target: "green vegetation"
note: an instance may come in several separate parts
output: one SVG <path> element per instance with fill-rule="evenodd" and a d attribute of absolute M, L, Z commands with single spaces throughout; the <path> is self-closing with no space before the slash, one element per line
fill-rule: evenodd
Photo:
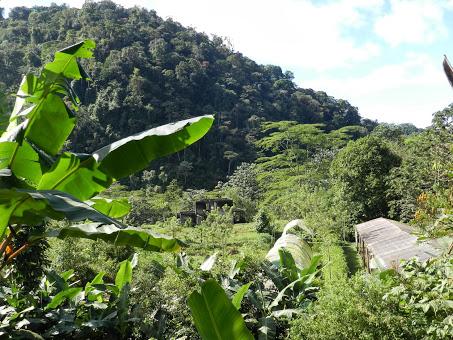
<path fill-rule="evenodd" d="M 385 194 L 388 189 L 387 182 L 388 175 L 392 168 L 399 165 L 399 158 L 391 152 L 385 141 L 377 139 L 373 137 L 366 137 L 350 143 L 340 151 L 332 163 L 330 170 L 336 193 L 335 197 L 337 204 L 346 206 L 343 209 L 349 212 L 348 223 L 353 224 L 359 221 L 370 220 L 378 217 L 387 215 L 388 211 Z"/>
<path fill-rule="evenodd" d="M 153 11 L 137 8 L 125 9 L 109 1 L 88 2 L 80 9 L 58 6 L 26 8 L 20 7 L 11 10 L 7 19 L 0 21 L 0 60 L 6 62 L 0 64 L 0 92 L 14 92 L 24 73 L 35 72 L 49 60 L 52 53 L 61 48 L 89 38 L 97 42 L 94 58 L 82 64 L 93 79 L 89 86 L 82 81 L 76 89 L 84 104 L 78 113 L 79 123 L 70 138 L 71 148 L 80 152 L 89 153 L 113 141 L 152 127 L 198 115 L 217 113 L 217 121 L 210 134 L 194 147 L 181 154 L 153 163 L 151 169 L 155 171 L 153 185 L 164 186 L 175 177 L 182 184 L 203 188 L 214 186 L 242 162 L 254 162 L 256 149 L 253 142 L 262 121 L 294 120 L 300 123 L 322 123 L 329 130 L 362 123 L 357 109 L 344 100 L 332 98 L 325 93 L 296 87 L 291 72 L 283 72 L 279 66 L 258 64 L 234 50 L 220 36 L 210 39 L 207 35 L 185 27 L 170 19 L 164 20 Z M 140 182 L 140 176 L 136 176 L 134 183 Z"/>
<path fill-rule="evenodd" d="M 1 61 L 0 110 L 3 133 L 0 139 L 0 338 L 137 339 L 447 339 L 453 338 L 453 248 L 453 106 L 434 114 L 432 126 L 422 130 L 408 124 L 383 124 L 361 119 L 355 107 L 322 93 L 296 87 L 290 72 L 282 73 L 280 67 L 259 65 L 231 49 L 220 37 L 210 38 L 141 8 L 125 9 L 108 1 L 88 2 L 80 9 L 58 6 L 13 9 L 8 18 L 0 20 Z M 412 258 L 399 266 L 399 271 L 365 272 L 355 250 L 353 225 L 380 216 L 411 223 L 421 239 L 435 240 L 441 255 L 424 263 Z M 234 206 L 214 209 L 198 224 L 180 223 L 176 213 L 192 209 L 197 199 L 230 198 Z M 247 223 L 232 223 L 237 212 L 243 214 Z"/>

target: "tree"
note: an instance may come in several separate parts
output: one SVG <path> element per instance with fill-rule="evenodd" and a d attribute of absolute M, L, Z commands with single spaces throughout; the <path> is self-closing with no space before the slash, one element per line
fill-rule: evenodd
<path fill-rule="evenodd" d="M 232 163 L 238 158 L 239 154 L 233 151 L 229 150 L 228 150 L 224 152 L 224 157 L 227 161 L 228 159 L 228 174 L 230 174 L 231 168 Z"/>
<path fill-rule="evenodd" d="M 192 163 L 191 163 L 187 161 L 182 161 L 179 165 L 177 169 L 178 175 L 184 178 L 184 185 L 185 185 L 187 181 L 187 177 L 188 177 L 190 173 L 193 169 Z"/>
<path fill-rule="evenodd" d="M 264 136 L 255 143 L 262 151 L 263 156 L 260 161 L 276 168 L 288 167 L 292 167 L 308 159 L 314 153 L 325 145 L 327 139 L 322 129 L 323 126 L 319 124 L 300 124 L 295 121 L 281 121 L 277 122 L 264 122 L 261 127 Z"/>
<path fill-rule="evenodd" d="M 350 143 L 338 153 L 331 166 L 330 173 L 332 180 L 336 190 L 336 201 L 340 205 L 349 213 L 350 219 L 350 223 L 355 223 L 359 221 L 367 220 L 382 216 L 386 216 L 389 208 L 387 204 L 386 193 L 388 187 L 387 180 L 388 175 L 391 169 L 400 164 L 400 158 L 390 150 L 384 141 L 375 137 L 366 137 Z"/>
<path fill-rule="evenodd" d="M 258 199 L 259 193 L 259 187 L 257 179 L 257 172 L 255 164 L 243 163 L 238 166 L 231 176 L 228 177 L 228 181 L 222 186 L 225 188 L 231 188 L 235 190 L 242 197 L 252 200 Z"/>
<path fill-rule="evenodd" d="M 450 106 L 434 114 L 431 126 L 423 131 L 406 137 L 397 150 L 402 159 L 401 166 L 392 169 L 389 179 L 389 189 L 387 195 L 389 200 L 390 212 L 392 218 L 408 221 L 412 220 L 418 209 L 417 224 L 423 227 L 427 226 L 426 219 L 422 218 L 424 210 L 433 212 L 427 215 L 439 216 L 443 215 L 440 202 L 446 200 L 441 197 L 448 197 L 448 191 L 452 186 L 451 172 L 453 161 L 453 155 L 451 151 L 451 145 L 453 145 L 452 108 Z M 428 204 L 436 201 L 437 208 Z"/>

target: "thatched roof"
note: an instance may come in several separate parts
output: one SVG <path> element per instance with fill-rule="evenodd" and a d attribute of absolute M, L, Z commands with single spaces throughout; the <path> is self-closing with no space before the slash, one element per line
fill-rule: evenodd
<path fill-rule="evenodd" d="M 403 223 L 383 218 L 378 218 L 367 222 L 356 225 L 357 239 L 364 242 L 364 244 L 373 257 L 373 263 L 372 267 L 376 267 L 385 269 L 398 267 L 401 260 L 407 260 L 412 257 L 416 257 L 423 261 L 429 258 L 439 255 L 439 251 L 429 243 L 425 242 L 418 242 L 417 236 L 412 234 L 412 227 Z"/>

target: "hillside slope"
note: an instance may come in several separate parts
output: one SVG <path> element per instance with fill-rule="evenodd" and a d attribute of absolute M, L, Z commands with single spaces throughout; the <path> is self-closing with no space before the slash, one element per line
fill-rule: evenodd
<path fill-rule="evenodd" d="M 328 130 L 361 123 L 361 119 L 356 108 L 344 100 L 338 100 L 324 93 L 297 87 L 290 72 L 283 72 L 279 66 L 259 65 L 231 48 L 219 37 L 210 37 L 173 21 L 160 18 L 155 12 L 137 8 L 126 9 L 109 1 L 97 3 L 88 2 L 80 9 L 58 6 L 26 8 L 14 8 L 6 19 L 0 19 L 0 91 L 15 92 L 23 74 L 30 70 L 37 70 L 59 48 L 86 38 L 94 39 L 97 44 L 95 56 L 86 66 L 94 81 L 79 88 L 79 94 L 84 104 L 79 113 L 80 125 L 71 138 L 72 148 L 81 152 L 89 152 L 118 138 L 161 124 L 197 115 L 215 113 L 217 118 L 214 130 L 197 145 L 172 158 L 153 165 L 155 177 L 148 180 L 160 185 L 169 178 L 188 178 L 187 185 L 192 187 L 213 185 L 226 175 L 229 167 L 241 161 L 250 161 L 255 159 L 254 140 L 261 121 L 293 120 L 302 123 L 323 123 Z"/>

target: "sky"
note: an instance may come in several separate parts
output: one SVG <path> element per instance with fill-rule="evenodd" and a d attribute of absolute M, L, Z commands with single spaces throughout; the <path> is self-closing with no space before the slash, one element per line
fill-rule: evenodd
<path fill-rule="evenodd" d="M 453 103 L 453 91 L 449 86 L 441 66 L 444 53 L 453 61 L 453 0 L 222 0 L 114 0 L 127 8 L 136 5 L 154 10 L 165 19 L 170 17 L 186 26 L 194 27 L 199 31 L 228 38 L 234 49 L 261 64 L 274 64 L 294 73 L 296 83 L 301 87 L 324 91 L 333 97 L 345 99 L 358 108 L 363 117 L 391 123 L 409 122 L 421 127 L 429 126 L 433 113 Z M 0 7 L 11 8 L 19 3 L 24 6 L 70 3 L 72 7 L 82 7 L 84 0 L 61 1 L 57 0 L 0 0 Z"/>

